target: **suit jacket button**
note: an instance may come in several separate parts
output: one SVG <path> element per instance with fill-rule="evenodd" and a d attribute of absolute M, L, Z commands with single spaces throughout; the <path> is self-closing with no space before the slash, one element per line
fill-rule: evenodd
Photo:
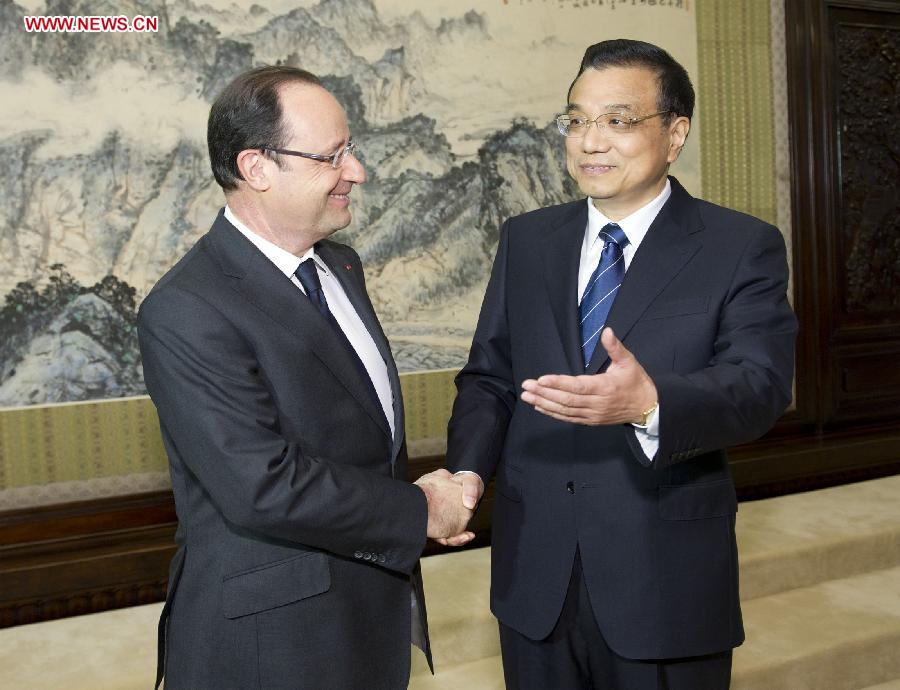
<path fill-rule="evenodd" d="M 574 494 L 575 492 L 575 486 L 574 482 L 569 481 L 566 485 L 566 489 L 570 494 Z"/>
<path fill-rule="evenodd" d="M 381 554 L 378 557 L 378 562 L 380 563 L 384 563 L 386 562 L 386 558 L 385 555 Z"/>
<path fill-rule="evenodd" d="M 358 551 L 354 552 L 354 557 L 358 559 L 362 558 L 363 556 L 362 552 Z"/>

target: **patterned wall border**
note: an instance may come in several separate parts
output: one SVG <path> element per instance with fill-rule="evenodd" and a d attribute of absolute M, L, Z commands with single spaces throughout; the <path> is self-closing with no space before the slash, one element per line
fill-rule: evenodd
<path fill-rule="evenodd" d="M 699 65 L 698 106 L 701 122 L 701 164 L 703 197 L 711 201 L 754 215 L 778 226 L 791 253 L 790 148 L 788 118 L 787 73 L 785 45 L 784 0 L 699 0 L 697 6 L 698 61 Z"/>
<path fill-rule="evenodd" d="M 773 223 L 777 222 L 776 203 L 772 76 L 771 67 L 771 8 L 769 0 L 701 0 L 696 4 L 699 75 L 697 82 L 699 112 L 702 126 L 701 164 L 703 196 L 710 201 L 746 212 Z"/>
<path fill-rule="evenodd" d="M 160 437 L 157 416 L 148 396 L 133 398 L 19 408 L 0 411 L 0 511 L 160 490 L 170 487 L 166 456 Z M 401 375 L 401 385 L 408 414 L 407 429 L 410 453 L 414 456 L 438 455 L 444 453 L 446 426 L 455 393 L 453 383 L 454 369 Z"/>
<path fill-rule="evenodd" d="M 777 223 L 790 242 L 790 201 L 788 178 L 783 0 L 700 0 L 696 3 L 699 69 L 697 81 L 699 113 L 701 120 L 701 165 L 704 197 Z M 0 511 L 33 506 L 158 490 L 168 486 L 167 468 L 153 405 L 147 397 L 0 410 Z M 407 413 L 407 431 L 411 456 L 439 455 L 444 452 L 446 426 L 455 392 L 452 381 L 455 371 L 434 371 L 400 376 Z"/>
<path fill-rule="evenodd" d="M 777 224 L 785 239 L 788 256 L 793 258 L 791 198 L 790 145 L 790 129 L 788 119 L 788 85 L 786 47 L 785 9 L 783 0 L 771 0 L 770 31 L 771 50 L 772 108 L 772 116 L 774 131 L 774 148 L 775 164 L 774 177 L 776 200 L 776 216 Z M 794 296 L 792 269 L 791 273 L 788 294 L 793 304 Z"/>

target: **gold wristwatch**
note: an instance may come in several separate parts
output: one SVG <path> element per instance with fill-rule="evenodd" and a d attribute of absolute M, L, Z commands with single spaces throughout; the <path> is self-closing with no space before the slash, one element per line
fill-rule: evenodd
<path fill-rule="evenodd" d="M 652 406 L 642 413 L 640 421 L 636 425 L 643 427 L 647 427 L 652 416 L 656 411 L 658 407 L 658 401 L 655 401 Z"/>

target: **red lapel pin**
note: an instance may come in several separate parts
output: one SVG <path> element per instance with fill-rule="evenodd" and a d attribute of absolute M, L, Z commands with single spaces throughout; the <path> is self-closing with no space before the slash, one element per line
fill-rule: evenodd
<path fill-rule="evenodd" d="M 344 268 L 348 271 L 352 270 L 352 266 L 350 264 L 346 264 L 345 263 Z"/>

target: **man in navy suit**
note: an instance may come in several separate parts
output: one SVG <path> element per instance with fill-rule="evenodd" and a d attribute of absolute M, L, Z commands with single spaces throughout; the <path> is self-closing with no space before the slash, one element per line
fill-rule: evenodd
<path fill-rule="evenodd" d="M 359 256 L 349 247 L 326 239 L 350 222 L 350 194 L 366 175 L 355 155 L 344 110 L 312 74 L 292 67 L 262 67 L 238 76 L 215 101 L 209 115 L 208 142 L 213 172 L 228 201 L 209 231 L 158 283 L 141 306 L 138 325 L 147 387 L 156 406 L 169 461 L 179 523 L 166 603 L 160 620 L 157 687 L 164 673 L 166 690 L 373 688 L 393 690 L 407 686 L 411 641 L 421 646 L 430 660 L 419 559 L 427 536 L 457 545 L 470 539 L 461 490 L 444 469 L 408 484 L 402 396 L 397 370 L 366 290 Z"/>
<path fill-rule="evenodd" d="M 612 39 L 588 48 L 557 125 L 565 141 L 568 171 L 588 199 L 543 209 L 506 220 L 468 361 L 457 379 L 458 393 L 448 431 L 448 469 L 468 473 L 468 490 L 480 495 L 484 481 L 496 476 L 496 499 L 493 519 L 491 608 L 499 620 L 507 688 L 576 688 L 714 690 L 729 687 L 732 649 L 743 641 L 735 534 L 736 493 L 723 448 L 755 439 L 768 431 L 790 402 L 796 321 L 786 298 L 788 271 L 783 240 L 777 228 L 755 218 L 693 198 L 668 172 L 688 137 L 695 96 L 687 72 L 661 48 L 638 41 Z"/>

